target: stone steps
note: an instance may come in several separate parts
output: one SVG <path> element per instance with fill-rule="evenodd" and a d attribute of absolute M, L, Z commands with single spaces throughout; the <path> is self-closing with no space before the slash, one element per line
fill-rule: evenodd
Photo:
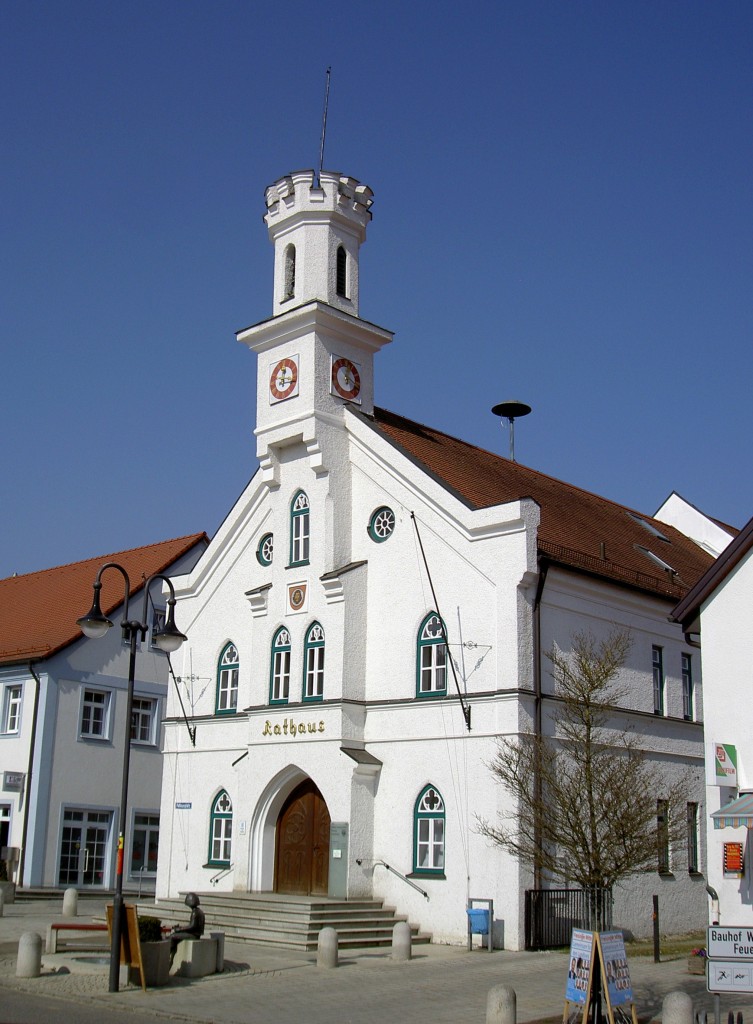
<path fill-rule="evenodd" d="M 319 931 L 324 927 L 333 927 L 338 933 L 338 942 L 341 949 L 365 948 L 391 945 L 394 925 L 406 919 L 378 901 L 370 900 L 342 901 L 319 897 L 301 897 L 270 894 L 221 894 L 212 892 L 199 894 L 206 921 L 206 932 L 221 930 L 233 941 L 268 946 L 282 946 L 303 951 L 316 951 Z M 154 904 L 138 904 L 141 914 L 151 914 L 171 923 L 186 922 L 190 913 L 180 898 L 159 900 Z M 411 925 L 413 944 L 429 943 L 432 938 Z"/>

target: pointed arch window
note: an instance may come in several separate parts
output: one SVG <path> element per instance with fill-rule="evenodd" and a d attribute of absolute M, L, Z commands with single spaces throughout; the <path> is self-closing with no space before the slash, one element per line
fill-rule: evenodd
<path fill-rule="evenodd" d="M 272 645 L 270 676 L 270 703 L 287 703 L 289 698 L 290 680 L 291 638 L 287 628 L 281 627 L 275 634 Z"/>
<path fill-rule="evenodd" d="M 430 612 L 423 621 L 419 630 L 417 648 L 417 697 L 428 697 L 446 694 L 447 652 L 443 623 L 436 612 Z"/>
<path fill-rule="evenodd" d="M 319 700 L 323 699 L 325 652 L 325 641 L 324 630 L 319 623 L 315 622 L 309 628 L 306 634 L 304 646 L 304 667 L 303 700 Z"/>
<path fill-rule="evenodd" d="M 233 812 L 232 803 L 226 790 L 222 789 L 217 795 L 212 804 L 210 815 L 210 832 L 208 866 L 229 866 L 231 862 L 232 844 L 232 818 Z"/>
<path fill-rule="evenodd" d="M 295 293 L 296 255 L 296 250 L 294 244 L 290 244 L 285 248 L 284 259 L 284 270 L 285 274 L 284 285 L 284 299 L 286 300 L 294 297 Z"/>
<path fill-rule="evenodd" d="M 419 795 L 414 808 L 414 873 L 443 875 L 445 866 L 445 805 L 440 792 L 432 785 L 427 785 Z"/>
<path fill-rule="evenodd" d="M 336 259 L 336 292 L 338 296 L 347 298 L 347 254 L 344 247 L 340 245 L 337 250 Z"/>
<path fill-rule="evenodd" d="M 236 712 L 238 696 L 239 658 L 237 650 L 234 644 L 230 641 L 224 648 L 219 658 L 217 674 L 216 709 L 216 714 L 231 714 Z"/>
<path fill-rule="evenodd" d="M 291 504 L 290 565 L 296 565 L 309 564 L 310 519 L 310 508 L 308 498 L 304 491 L 298 491 Z"/>

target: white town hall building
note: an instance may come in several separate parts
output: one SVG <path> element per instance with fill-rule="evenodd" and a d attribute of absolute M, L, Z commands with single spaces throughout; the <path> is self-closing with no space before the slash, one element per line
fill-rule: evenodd
<path fill-rule="evenodd" d="M 639 934 L 651 933 L 651 893 L 660 893 L 663 931 L 681 931 L 707 923 L 700 836 L 704 792 L 700 658 L 667 615 L 711 563 L 713 555 L 675 528 L 375 406 L 375 360 L 392 333 L 359 318 L 359 252 L 371 216 L 372 190 L 338 173 L 303 171 L 282 178 L 266 190 L 266 221 L 274 248 L 274 315 L 237 335 L 258 356 L 256 439 L 260 467 L 190 575 L 175 579 L 179 625 L 189 638 L 173 662 L 196 745 L 172 694 L 166 725 L 157 897 L 186 891 L 289 892 L 383 899 L 439 941 L 464 941 L 467 896 L 494 899 L 495 943 L 522 948 L 524 891 L 532 886 L 532 872 L 478 834 L 477 821 L 510 809 L 510 800 L 487 769 L 498 739 L 546 727 L 553 683 L 544 653 L 555 644 L 567 651 L 576 630 L 603 637 L 616 625 L 630 627 L 633 644 L 624 672 L 630 695 L 618 719 L 639 736 L 648 757 L 690 777 L 688 845 L 668 851 L 661 872 L 639 877 L 615 894 L 615 923 Z"/>

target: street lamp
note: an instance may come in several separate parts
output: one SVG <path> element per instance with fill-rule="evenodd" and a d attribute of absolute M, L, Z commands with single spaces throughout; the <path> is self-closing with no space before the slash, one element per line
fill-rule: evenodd
<path fill-rule="evenodd" d="M 113 909 L 109 985 L 109 992 L 118 992 L 123 910 L 123 875 L 124 841 L 130 762 L 131 730 L 136 651 L 138 640 L 145 640 L 147 632 L 147 606 L 149 587 L 157 578 L 167 584 L 170 594 L 167 604 L 167 616 L 163 627 L 152 635 L 153 644 L 168 654 L 178 649 L 186 638 L 177 628 L 174 617 L 175 593 L 171 580 L 163 574 L 153 574 L 144 582 L 141 620 L 129 619 L 130 580 L 124 568 L 116 562 L 108 562 L 100 568 L 93 585 L 94 594 L 92 607 L 88 614 L 77 620 L 77 624 L 87 637 L 94 639 L 103 637 L 114 623 L 102 613 L 100 602 L 101 578 L 106 569 L 116 569 L 122 574 L 125 584 L 124 608 L 121 626 L 123 638 L 130 646 L 125 735 L 115 885 Z"/>

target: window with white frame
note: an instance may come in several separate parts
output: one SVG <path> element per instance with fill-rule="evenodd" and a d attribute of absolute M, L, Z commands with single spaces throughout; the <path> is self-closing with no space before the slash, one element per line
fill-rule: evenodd
<path fill-rule="evenodd" d="M 657 869 L 660 874 L 670 874 L 670 869 L 669 816 L 669 802 L 665 799 L 657 799 Z"/>
<path fill-rule="evenodd" d="M 688 870 L 690 874 L 697 874 L 699 871 L 699 844 L 698 821 L 698 803 L 688 802 L 686 810 L 687 836 Z"/>
<path fill-rule="evenodd" d="M 134 817 L 130 873 L 132 877 L 156 877 L 159 839 L 159 814 L 150 814 L 136 813 Z"/>
<path fill-rule="evenodd" d="M 210 817 L 210 835 L 209 864 L 213 866 L 229 866 L 231 862 L 232 840 L 232 803 L 226 791 L 222 789 L 213 802 Z"/>
<path fill-rule="evenodd" d="M 109 719 L 111 699 L 111 692 L 85 688 L 82 698 L 80 735 L 84 738 L 93 739 L 107 739 L 109 735 Z"/>
<path fill-rule="evenodd" d="M 308 497 L 303 491 L 298 491 L 291 504 L 290 565 L 309 564 L 310 517 L 310 509 Z"/>
<path fill-rule="evenodd" d="M 442 796 L 434 786 L 428 784 L 420 794 L 414 807 L 414 873 L 424 873 L 443 874 L 445 865 L 445 806 Z"/>
<path fill-rule="evenodd" d="M 152 606 L 152 614 L 150 644 L 151 647 L 159 650 L 160 648 L 155 644 L 154 639 L 156 635 L 164 630 L 166 618 L 166 609 L 163 607 L 156 607 Z"/>
<path fill-rule="evenodd" d="M 289 631 L 285 627 L 281 627 L 275 634 L 272 644 L 271 666 L 270 673 L 270 703 L 285 703 L 289 699 L 291 652 L 291 639 Z"/>
<path fill-rule="evenodd" d="M 217 673 L 216 714 L 231 714 L 237 711 L 239 671 L 239 657 L 236 646 L 231 642 L 224 647 L 219 659 Z"/>
<path fill-rule="evenodd" d="M 154 744 L 156 739 L 157 707 L 157 700 L 154 698 L 134 697 L 132 703 L 131 724 L 130 737 L 132 742 L 143 744 Z"/>
<path fill-rule="evenodd" d="M 654 645 L 652 649 L 653 696 L 654 698 L 654 713 L 660 715 L 664 715 L 665 697 L 665 679 L 663 661 L 663 651 L 662 647 Z"/>
<path fill-rule="evenodd" d="M 423 621 L 419 630 L 417 648 L 417 696 L 421 697 L 439 695 L 444 695 L 446 691 L 447 652 L 444 628 L 441 619 L 435 612 L 431 612 Z"/>
<path fill-rule="evenodd" d="M 682 653 L 681 658 L 682 683 L 683 715 L 684 719 L 689 720 L 693 720 L 694 714 L 694 695 L 692 665 L 692 656 L 688 653 Z"/>
<path fill-rule="evenodd" d="M 20 723 L 22 699 L 22 685 L 9 685 L 5 689 L 2 711 L 2 733 L 18 733 L 20 729 Z"/>
<path fill-rule="evenodd" d="M 323 698 L 325 650 L 325 640 L 323 627 L 316 621 L 309 628 L 306 634 L 304 646 L 304 679 L 303 696 L 304 700 L 319 700 Z"/>

